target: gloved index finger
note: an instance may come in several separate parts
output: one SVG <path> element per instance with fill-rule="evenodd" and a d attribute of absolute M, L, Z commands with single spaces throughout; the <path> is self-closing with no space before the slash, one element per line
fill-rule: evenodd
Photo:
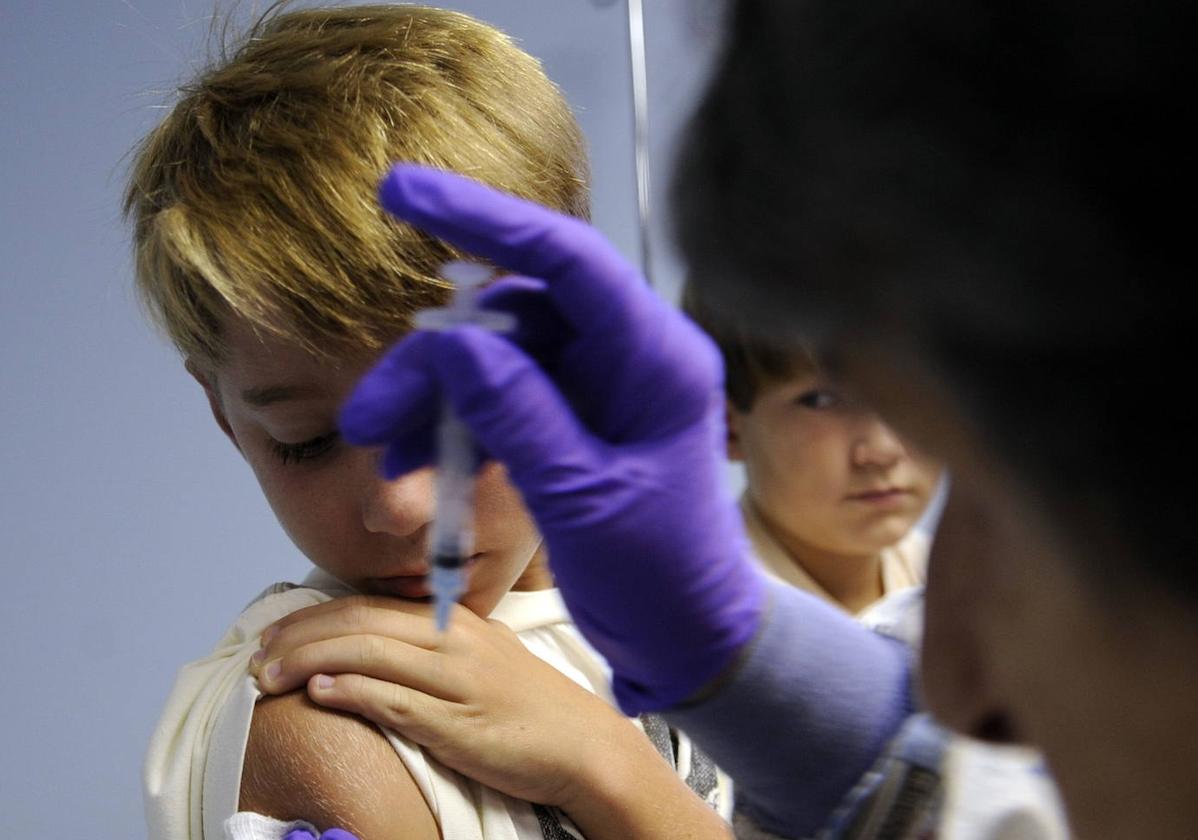
<path fill-rule="evenodd" d="M 410 164 L 399 164 L 392 168 L 380 183 L 379 194 L 383 206 L 397 217 L 508 270 L 547 280 L 549 293 L 565 319 L 581 334 L 658 316 L 664 304 L 656 298 L 635 269 L 594 228 L 584 222 L 492 188 L 456 173 Z"/>

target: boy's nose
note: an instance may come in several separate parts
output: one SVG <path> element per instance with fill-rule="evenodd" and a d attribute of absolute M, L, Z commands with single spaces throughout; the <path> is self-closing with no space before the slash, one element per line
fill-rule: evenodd
<path fill-rule="evenodd" d="M 432 521 L 435 508 L 435 474 L 432 468 L 421 469 L 392 480 L 384 479 L 372 465 L 368 476 L 362 506 L 363 524 L 367 531 L 405 537 L 412 535 Z"/>
<path fill-rule="evenodd" d="M 891 467 L 906 456 L 906 449 L 904 444 L 894 431 L 875 415 L 871 414 L 863 417 L 859 431 L 852 448 L 853 465 L 861 467 L 870 466 Z"/>

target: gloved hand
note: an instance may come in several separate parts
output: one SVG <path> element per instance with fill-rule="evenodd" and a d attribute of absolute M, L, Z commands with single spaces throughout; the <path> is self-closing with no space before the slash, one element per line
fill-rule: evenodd
<path fill-rule="evenodd" d="M 723 396 L 718 350 L 692 323 L 652 293 L 642 277 L 591 226 L 446 172 L 403 164 L 390 171 L 379 189 L 384 207 L 401 219 L 523 277 L 501 279 L 483 298 L 486 305 L 516 312 L 522 325 L 512 339 L 467 326 L 440 333 L 415 332 L 403 340 L 361 381 L 341 413 L 341 429 L 348 442 L 365 445 L 386 444 L 385 468 L 391 476 L 429 463 L 434 459 L 433 426 L 443 392 L 488 455 L 504 463 L 545 537 L 556 582 L 579 628 L 613 668 L 613 689 L 622 709 L 631 714 L 671 707 L 691 696 L 727 668 L 758 627 L 764 599 L 762 581 L 749 560 L 739 514 L 722 492 Z"/>
<path fill-rule="evenodd" d="M 338 828 L 333 828 L 324 832 L 317 838 L 312 832 L 305 829 L 296 829 L 288 833 L 282 840 L 357 840 L 356 836 L 348 832 Z"/>

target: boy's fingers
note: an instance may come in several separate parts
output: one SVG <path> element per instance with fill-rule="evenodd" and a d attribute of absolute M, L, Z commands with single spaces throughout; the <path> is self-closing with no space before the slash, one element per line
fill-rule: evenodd
<path fill-rule="evenodd" d="M 304 616 L 296 613 L 275 625 L 275 629 L 263 634 L 263 650 L 257 657 L 257 665 L 276 659 L 306 645 L 331 639 L 370 635 L 386 637 L 426 650 L 437 649 L 443 642 L 436 630 L 430 605 L 401 602 L 406 609 L 397 609 L 378 606 L 377 602 L 397 599 L 354 597 L 331 602 L 319 611 L 312 607 Z"/>
<path fill-rule="evenodd" d="M 381 617 L 392 614 L 427 618 L 433 615 L 433 605 L 380 595 L 356 594 L 337 598 L 297 610 L 277 620 L 263 633 L 264 637 L 269 633 L 272 637 L 289 626 L 312 621 L 319 617 L 347 613 L 338 619 L 347 623 L 357 619 L 359 627 L 367 627 L 376 610 Z"/>
<path fill-rule="evenodd" d="M 308 696 L 318 705 L 360 715 L 383 727 L 394 730 L 418 743 L 428 745 L 432 731 L 430 724 L 449 718 L 448 702 L 412 688 L 358 674 L 341 674 L 337 675 L 317 674 L 307 681 Z"/>
<path fill-rule="evenodd" d="M 361 635 L 320 640 L 292 650 L 278 658 L 268 659 L 258 675 L 259 685 L 265 694 L 282 694 L 302 686 L 315 674 L 340 674 L 353 673 L 431 693 L 449 700 L 457 699 L 461 693 L 458 684 L 460 674 L 444 666 L 444 655 L 383 636 Z"/>
<path fill-rule="evenodd" d="M 640 275 L 597 230 L 582 221 L 491 188 L 463 176 L 427 167 L 401 163 L 391 169 L 381 182 L 378 193 L 383 206 L 395 216 L 511 271 L 547 280 L 549 293 L 566 319 L 578 332 L 605 331 L 625 324 L 640 323 L 666 306 L 651 292 Z"/>

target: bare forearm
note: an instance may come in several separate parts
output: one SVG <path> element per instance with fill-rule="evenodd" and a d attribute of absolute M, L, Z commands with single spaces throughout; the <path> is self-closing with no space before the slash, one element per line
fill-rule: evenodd
<path fill-rule="evenodd" d="M 597 737 L 591 759 L 580 763 L 579 778 L 572 784 L 569 798 L 561 806 L 589 840 L 630 840 L 667 837 L 691 840 L 726 840 L 732 836 L 730 826 L 681 779 L 639 732 L 635 732 L 637 739 L 631 746 L 630 739 L 620 738 L 620 744 L 606 744 Z M 635 729 L 630 722 L 625 721 L 629 729 Z"/>

